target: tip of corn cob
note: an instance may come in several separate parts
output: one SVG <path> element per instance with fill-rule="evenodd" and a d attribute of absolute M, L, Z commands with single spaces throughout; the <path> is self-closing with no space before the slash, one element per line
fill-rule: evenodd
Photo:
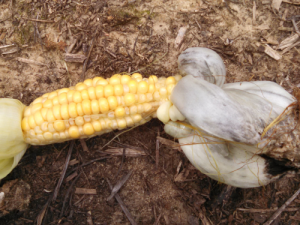
<path fill-rule="evenodd" d="M 25 107 L 20 101 L 13 99 L 8 99 L 0 98 L 0 126 L 1 124 L 0 134 L 0 179 L 4 178 L 8 174 L 15 168 L 20 160 L 24 154 L 28 146 L 24 141 L 23 134 L 21 127 L 21 123 L 23 112 Z"/>

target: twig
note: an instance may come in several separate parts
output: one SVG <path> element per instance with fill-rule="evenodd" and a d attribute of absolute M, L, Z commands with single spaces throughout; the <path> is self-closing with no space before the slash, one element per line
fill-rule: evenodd
<path fill-rule="evenodd" d="M 18 57 L 14 59 L 18 60 L 17 61 L 29 64 L 32 64 L 40 66 L 44 66 L 49 67 L 47 64 L 43 63 L 28 59 Z"/>
<path fill-rule="evenodd" d="M 289 4 L 298 5 L 300 5 L 300 3 L 291 2 L 289 1 L 283 0 L 282 2 Z"/>
<path fill-rule="evenodd" d="M 123 165 L 125 158 L 126 152 L 126 148 L 123 148 L 122 159 L 121 164 L 118 170 L 116 176 L 115 174 L 115 178 L 118 176 L 123 166 Z"/>
<path fill-rule="evenodd" d="M 71 141 L 71 142 L 68 153 L 66 159 L 65 164 L 63 170 L 61 174 L 61 176 L 53 193 L 53 197 L 52 202 L 55 202 L 56 199 L 61 185 L 65 176 L 69 163 L 71 156 L 72 152 L 75 142 L 76 141 Z"/>
<path fill-rule="evenodd" d="M 23 17 L 21 18 L 26 20 L 38 22 L 50 23 L 54 23 L 55 21 L 50 20 L 46 20 L 34 19 Z"/>
<path fill-rule="evenodd" d="M 126 182 L 128 180 L 132 173 L 132 171 L 129 172 L 129 173 L 121 178 L 113 188 L 111 194 L 107 199 L 107 201 L 110 201 L 121 188 Z"/>
<path fill-rule="evenodd" d="M 199 217 L 203 225 L 211 225 L 211 224 L 206 217 L 204 212 L 201 208 L 199 211 Z"/>
<path fill-rule="evenodd" d="M 202 27 L 201 29 L 201 27 L 197 20 L 195 18 L 195 21 L 197 24 L 201 32 Z"/>
<path fill-rule="evenodd" d="M 97 194 L 96 189 L 82 188 L 76 188 L 75 193 L 76 194 L 92 195 L 96 195 Z"/>
<path fill-rule="evenodd" d="M 82 139 L 80 139 L 80 142 L 83 149 L 83 151 L 88 152 L 89 152 L 89 150 L 87 146 L 85 141 Z"/>
<path fill-rule="evenodd" d="M 137 35 L 133 48 L 133 56 L 135 53 L 135 49 L 138 38 L 139 35 Z"/>
<path fill-rule="evenodd" d="M 298 189 L 295 194 L 288 199 L 278 210 L 274 213 L 268 221 L 263 224 L 265 225 L 269 225 L 279 216 L 292 201 L 299 195 L 300 191 L 300 189 Z"/>
<path fill-rule="evenodd" d="M 37 225 L 41 225 L 43 221 L 45 214 L 46 216 L 47 210 L 52 200 L 53 195 L 52 193 L 49 197 L 48 201 L 46 203 L 42 208 L 37 217 L 36 220 Z"/>
<path fill-rule="evenodd" d="M 155 159 L 156 163 L 156 169 L 158 169 L 159 165 L 159 140 L 157 137 L 156 142 L 156 161 Z"/>
<path fill-rule="evenodd" d="M 63 216 L 66 202 L 74 185 L 79 178 L 81 174 L 81 172 L 73 181 L 68 189 L 64 199 L 63 204 L 60 215 L 60 218 Z"/>
<path fill-rule="evenodd" d="M 85 74 L 87 66 L 91 53 L 92 50 L 94 45 L 94 42 L 98 34 L 98 30 L 97 29 L 96 34 L 92 40 L 91 43 L 87 56 L 87 57 L 84 63 L 82 71 L 82 75 L 81 76 L 83 81 L 85 78 Z"/>
<path fill-rule="evenodd" d="M 133 218 L 131 214 L 128 210 L 124 203 L 118 194 L 116 193 L 114 197 L 115 197 L 116 201 L 117 200 L 121 207 L 123 211 L 127 217 L 131 224 L 132 225 L 137 225 L 137 224 Z M 106 179 L 109 186 L 112 191 L 112 186 L 108 179 Z"/>
<path fill-rule="evenodd" d="M 272 209 L 251 209 L 241 208 L 237 208 L 237 210 L 247 213 L 266 213 L 273 212 L 279 209 L 276 207 Z M 297 211 L 300 209 L 297 207 L 295 208 L 286 208 L 282 211 L 287 211 L 292 212 Z"/>

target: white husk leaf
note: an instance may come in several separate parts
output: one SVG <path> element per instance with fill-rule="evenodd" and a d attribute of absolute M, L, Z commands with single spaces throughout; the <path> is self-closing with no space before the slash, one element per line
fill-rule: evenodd
<path fill-rule="evenodd" d="M 226 69 L 221 57 L 215 52 L 209 49 L 205 48 L 197 47 L 192 47 L 194 48 L 189 48 L 182 52 L 178 58 L 178 66 L 182 73 L 194 76 L 194 77 L 198 77 L 216 85 L 222 87 L 225 81 Z"/>
<path fill-rule="evenodd" d="M 28 146 L 24 141 L 21 127 L 21 123 L 23 111 L 25 107 L 20 101 L 13 99 L 0 99 L 0 127 L 1 125 L 0 134 L 0 179 L 4 177 L 16 167 L 18 163 L 24 154 Z"/>

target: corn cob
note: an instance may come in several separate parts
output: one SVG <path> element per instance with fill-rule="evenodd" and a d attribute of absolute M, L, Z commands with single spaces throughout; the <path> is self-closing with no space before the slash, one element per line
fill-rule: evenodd
<path fill-rule="evenodd" d="M 156 116 L 156 111 L 162 103 L 169 100 L 171 92 L 181 76 L 174 76 L 157 78 L 155 75 L 148 78 L 143 78 L 141 74 L 136 73 L 131 76 L 117 74 L 107 79 L 100 77 L 96 77 L 92 79 L 88 79 L 80 83 L 73 87 L 60 89 L 50 93 L 45 94 L 32 102 L 24 111 L 24 115 L 21 124 L 25 142 L 32 145 L 44 145 L 54 143 L 67 141 L 72 139 L 92 137 L 98 135 L 109 132 L 116 129 L 122 129 L 142 124 Z"/>

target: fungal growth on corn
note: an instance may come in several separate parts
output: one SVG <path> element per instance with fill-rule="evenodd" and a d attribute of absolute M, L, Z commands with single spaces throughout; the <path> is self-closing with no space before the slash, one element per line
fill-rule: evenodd
<path fill-rule="evenodd" d="M 121 130 L 127 128 L 143 124 L 156 116 L 156 110 L 164 101 L 169 101 L 170 95 L 176 83 L 180 80 L 181 76 L 171 76 L 167 78 L 158 78 L 154 75 L 144 79 L 141 74 L 136 73 L 131 76 L 117 74 L 107 79 L 96 77 L 92 79 L 88 79 L 81 83 L 69 88 L 65 88 L 49 93 L 43 95 L 32 102 L 24 111 L 24 117 L 22 120 L 22 128 L 24 135 L 25 142 L 34 145 L 44 145 L 52 143 L 62 142 L 74 139 L 91 137 L 112 131 L 117 129 Z"/>

